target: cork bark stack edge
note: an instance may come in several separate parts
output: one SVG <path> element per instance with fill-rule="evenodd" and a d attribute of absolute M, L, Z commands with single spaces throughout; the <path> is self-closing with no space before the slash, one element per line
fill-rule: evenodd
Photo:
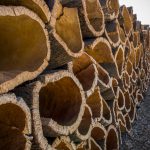
<path fill-rule="evenodd" d="M 48 62 L 50 58 L 50 43 L 48 37 L 48 33 L 43 22 L 35 13 L 24 7 L 18 7 L 14 6 L 10 7 L 4 6 L 0 6 L 0 31 L 1 37 L 0 41 L 1 49 L 0 70 L 0 93 L 5 93 L 14 88 L 20 84 L 26 81 L 31 80 L 35 78 L 48 66 Z"/>

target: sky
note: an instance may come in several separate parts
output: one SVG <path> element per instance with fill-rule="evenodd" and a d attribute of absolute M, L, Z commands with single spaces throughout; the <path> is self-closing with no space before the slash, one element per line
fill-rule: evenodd
<path fill-rule="evenodd" d="M 140 21 L 142 21 L 142 24 L 149 24 L 150 26 L 150 0 L 119 0 L 120 5 L 123 5 L 124 4 L 129 7 L 129 6 L 133 6 L 134 13 L 137 14 L 137 19 Z"/>

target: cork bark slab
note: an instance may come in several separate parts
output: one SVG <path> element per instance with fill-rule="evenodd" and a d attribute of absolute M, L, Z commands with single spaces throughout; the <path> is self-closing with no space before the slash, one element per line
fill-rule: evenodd
<path fill-rule="evenodd" d="M 32 139 L 31 134 L 32 133 L 31 128 L 31 118 L 30 111 L 26 104 L 25 103 L 22 98 L 18 98 L 13 94 L 6 94 L 0 96 L 0 138 L 0 149 L 10 150 L 14 149 L 23 149 L 27 150 L 31 148 L 31 142 L 30 140 Z"/>
<path fill-rule="evenodd" d="M 36 14 L 24 7 L 13 7 L 0 6 L 0 32 L 1 36 L 0 41 L 1 48 L 0 52 L 1 56 L 0 63 L 0 93 L 4 93 L 9 91 L 16 87 L 18 85 L 26 81 L 31 80 L 38 76 L 46 67 L 48 65 L 48 61 L 50 58 L 50 46 L 48 38 L 48 33 L 43 22 L 42 21 Z"/>

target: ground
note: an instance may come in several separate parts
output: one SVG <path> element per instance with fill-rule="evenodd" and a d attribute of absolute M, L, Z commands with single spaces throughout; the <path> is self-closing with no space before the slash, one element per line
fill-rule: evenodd
<path fill-rule="evenodd" d="M 123 135 L 123 142 L 121 148 L 121 150 L 150 150 L 150 88 L 149 88 L 145 98 L 143 102 L 140 106 L 140 107 L 137 111 L 137 119 L 132 126 L 133 128 L 129 136 L 128 134 Z"/>

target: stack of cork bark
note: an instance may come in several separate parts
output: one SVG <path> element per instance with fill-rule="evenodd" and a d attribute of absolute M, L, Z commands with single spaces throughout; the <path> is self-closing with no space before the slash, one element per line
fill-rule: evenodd
<path fill-rule="evenodd" d="M 133 123 L 137 116 L 136 111 L 143 99 L 144 94 L 148 88 L 150 77 L 150 31 L 148 25 L 141 25 L 133 11 L 132 7 L 120 6 L 118 0 L 17 0 L 0 0 L 0 150 L 54 150 L 118 150 L 121 146 L 121 137 L 122 133 L 126 132 L 130 133 Z"/>

